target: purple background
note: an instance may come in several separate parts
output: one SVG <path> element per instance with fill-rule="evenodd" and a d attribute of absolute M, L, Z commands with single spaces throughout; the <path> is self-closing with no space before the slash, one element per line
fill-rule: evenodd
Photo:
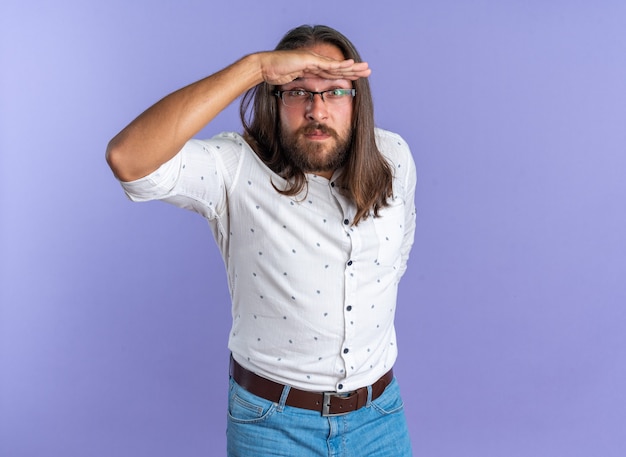
<path fill-rule="evenodd" d="M 624 456 L 626 443 L 626 2 L 588 0 L 343 2 L 110 0 L 106 2 L 4 0 L 0 9 L 0 456 L 5 457 L 203 456 L 224 455 L 229 305 L 222 262 L 202 218 L 162 203 L 133 204 L 127 201 L 103 160 L 106 142 L 137 114 L 165 94 L 217 70 L 248 52 L 272 48 L 287 29 L 302 23 L 328 23 L 352 38 L 371 65 L 377 125 L 402 133 L 411 146 L 419 170 L 417 238 L 402 289 L 397 319 L 401 355 L 397 365 L 416 455 L 485 457 Z M 241 129 L 234 106 L 222 114 L 201 136 Z"/>

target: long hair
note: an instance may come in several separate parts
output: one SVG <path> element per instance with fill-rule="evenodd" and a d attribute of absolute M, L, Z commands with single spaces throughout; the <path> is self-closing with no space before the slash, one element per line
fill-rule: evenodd
<path fill-rule="evenodd" d="M 377 148 L 375 139 L 374 126 L 373 103 L 370 87 L 367 78 L 360 78 L 352 83 L 357 92 L 353 101 L 352 126 L 352 134 L 346 162 L 338 183 L 355 203 L 357 210 L 353 224 L 356 225 L 362 219 L 367 218 L 371 211 L 376 218 L 380 209 L 388 205 L 388 199 L 392 194 L 392 171 L 390 165 Z M 278 98 L 273 95 L 274 86 L 264 82 L 246 92 L 241 100 L 240 115 L 244 130 L 244 137 L 256 153 L 268 167 L 288 181 L 287 188 L 276 190 L 285 195 L 297 195 L 307 186 L 306 174 L 290 162 L 285 156 L 280 145 Z M 329 27 L 321 25 L 303 25 L 288 32 L 276 46 L 275 50 L 289 50 L 312 46 L 321 43 L 331 44 L 337 47 L 346 59 L 352 59 L 356 62 L 363 61 L 354 45 L 341 33 Z"/>

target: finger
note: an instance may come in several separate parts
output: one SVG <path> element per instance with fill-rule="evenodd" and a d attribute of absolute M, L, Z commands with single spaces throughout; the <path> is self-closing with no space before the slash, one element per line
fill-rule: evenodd
<path fill-rule="evenodd" d="M 319 65 L 319 68 L 323 68 L 328 70 L 343 71 L 358 71 L 365 70 L 369 67 L 367 62 L 356 62 L 352 59 L 347 59 L 342 61 L 332 61 L 327 62 L 327 65 Z"/>
<path fill-rule="evenodd" d="M 324 71 L 328 73 L 347 74 L 352 73 L 356 74 L 368 71 L 369 66 L 367 62 L 355 62 L 351 59 L 340 61 L 325 59 L 326 60 L 317 61 L 307 67 L 306 72 L 315 73 Z"/>
<path fill-rule="evenodd" d="M 367 67 L 361 67 L 357 68 L 349 67 L 351 68 L 328 70 L 322 70 L 309 72 L 319 77 L 326 79 L 348 79 L 353 80 L 361 78 L 370 76 L 372 70 Z"/>

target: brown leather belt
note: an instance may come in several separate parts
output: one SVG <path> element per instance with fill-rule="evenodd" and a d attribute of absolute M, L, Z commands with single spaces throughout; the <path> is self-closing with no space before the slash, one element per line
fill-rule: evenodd
<path fill-rule="evenodd" d="M 309 392 L 291 387 L 286 400 L 286 405 L 320 412 L 324 416 L 333 416 L 342 415 L 356 410 L 366 405 L 367 401 L 368 387 L 362 387 L 346 394 L 333 392 Z M 231 357 L 230 375 L 238 384 L 249 392 L 270 401 L 278 403 L 282 395 L 285 386 L 260 376 L 244 368 Z M 372 385 L 372 400 L 378 399 L 393 379 L 393 371 L 390 370 Z"/>

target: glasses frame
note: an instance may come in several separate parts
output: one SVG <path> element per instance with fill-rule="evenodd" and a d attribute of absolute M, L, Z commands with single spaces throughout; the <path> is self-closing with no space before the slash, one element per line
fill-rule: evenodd
<path fill-rule="evenodd" d="M 278 97 L 282 102 L 284 106 L 292 108 L 301 105 L 288 105 L 285 101 L 283 97 L 284 93 L 289 92 L 305 92 L 309 95 L 309 99 L 303 102 L 302 105 L 306 105 L 312 103 L 315 95 L 320 95 L 322 102 L 326 103 L 326 99 L 324 98 L 324 94 L 331 92 L 340 91 L 346 95 L 350 95 L 353 100 L 356 95 L 356 89 L 335 88 L 323 91 L 311 91 L 303 89 L 277 90 L 274 91 L 274 95 Z"/>

